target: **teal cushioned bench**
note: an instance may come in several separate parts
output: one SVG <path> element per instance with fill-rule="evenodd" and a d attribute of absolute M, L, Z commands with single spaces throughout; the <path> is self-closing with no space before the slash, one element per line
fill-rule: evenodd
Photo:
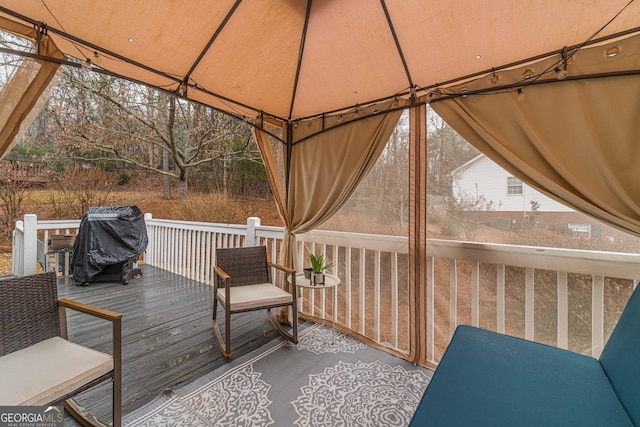
<path fill-rule="evenodd" d="M 635 289 L 599 360 L 588 356 L 468 326 L 459 326 L 416 410 L 410 426 L 608 426 L 635 426 L 640 424 L 640 291 Z"/>

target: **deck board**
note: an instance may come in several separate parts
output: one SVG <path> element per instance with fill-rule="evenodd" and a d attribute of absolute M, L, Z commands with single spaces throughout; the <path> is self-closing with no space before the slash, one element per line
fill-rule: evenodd
<path fill-rule="evenodd" d="M 227 363 L 216 345 L 211 323 L 213 292 L 210 286 L 146 265 L 142 265 L 142 277 L 132 280 L 125 287 L 119 283 L 93 283 L 85 287 L 75 285 L 71 279 L 59 278 L 59 296 L 122 313 L 123 391 L 123 414 L 128 414 L 154 399 L 165 389 L 180 387 Z M 263 311 L 236 314 L 232 316 L 232 349 L 234 359 L 267 343 L 278 336 Z M 101 351 L 111 352 L 110 322 L 95 320 L 84 315 L 68 312 L 69 336 L 71 340 Z M 106 421 L 111 420 L 111 384 L 104 384 L 82 394 L 78 400 L 95 414 Z"/>

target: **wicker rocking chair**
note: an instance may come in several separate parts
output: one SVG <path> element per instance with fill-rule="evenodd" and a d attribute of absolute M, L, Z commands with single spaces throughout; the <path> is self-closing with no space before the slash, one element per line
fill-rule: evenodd
<path fill-rule="evenodd" d="M 213 327 L 218 345 L 224 357 L 231 358 L 231 314 L 248 311 L 266 309 L 268 317 L 276 330 L 286 339 L 294 343 L 298 343 L 297 330 L 297 294 L 295 280 L 295 271 L 267 261 L 266 246 L 253 247 L 217 249 L 214 282 Z M 292 334 L 288 333 L 273 316 L 270 309 L 282 306 L 291 306 L 293 311 Z M 290 275 L 290 293 L 272 284 L 271 275 L 271 267 Z M 217 321 L 217 307 L 219 303 L 223 306 L 225 317 L 225 335 L 224 343 Z"/>
<path fill-rule="evenodd" d="M 122 426 L 121 397 L 121 314 L 93 307 L 66 299 L 57 299 L 57 275 L 52 272 L 8 279 L 0 281 L 0 391 L 0 406 L 49 406 L 63 404 L 69 413 L 84 426 L 108 426 L 78 404 L 72 397 L 106 380 L 113 381 L 113 427 Z M 66 309 L 69 309 L 112 321 L 113 351 L 110 355 L 79 345 L 68 340 L 66 322 Z"/>

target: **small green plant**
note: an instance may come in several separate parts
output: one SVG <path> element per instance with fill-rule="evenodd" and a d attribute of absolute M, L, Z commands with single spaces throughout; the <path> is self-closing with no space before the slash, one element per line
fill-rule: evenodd
<path fill-rule="evenodd" d="M 310 252 L 309 256 L 312 269 L 313 273 L 321 273 L 329 268 L 333 267 L 334 263 L 325 264 L 324 255 L 316 255 Z"/>

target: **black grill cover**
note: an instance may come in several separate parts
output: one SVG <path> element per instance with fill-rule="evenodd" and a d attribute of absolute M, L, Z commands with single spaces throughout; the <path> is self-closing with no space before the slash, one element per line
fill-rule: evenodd
<path fill-rule="evenodd" d="M 145 250 L 148 243 L 148 239 L 143 214 L 137 206 L 101 206 L 89 208 L 81 222 L 73 249 L 73 256 L 72 261 L 74 282 L 79 283 L 86 283 L 91 281 L 107 267 L 112 265 L 121 264 L 139 256 Z"/>

